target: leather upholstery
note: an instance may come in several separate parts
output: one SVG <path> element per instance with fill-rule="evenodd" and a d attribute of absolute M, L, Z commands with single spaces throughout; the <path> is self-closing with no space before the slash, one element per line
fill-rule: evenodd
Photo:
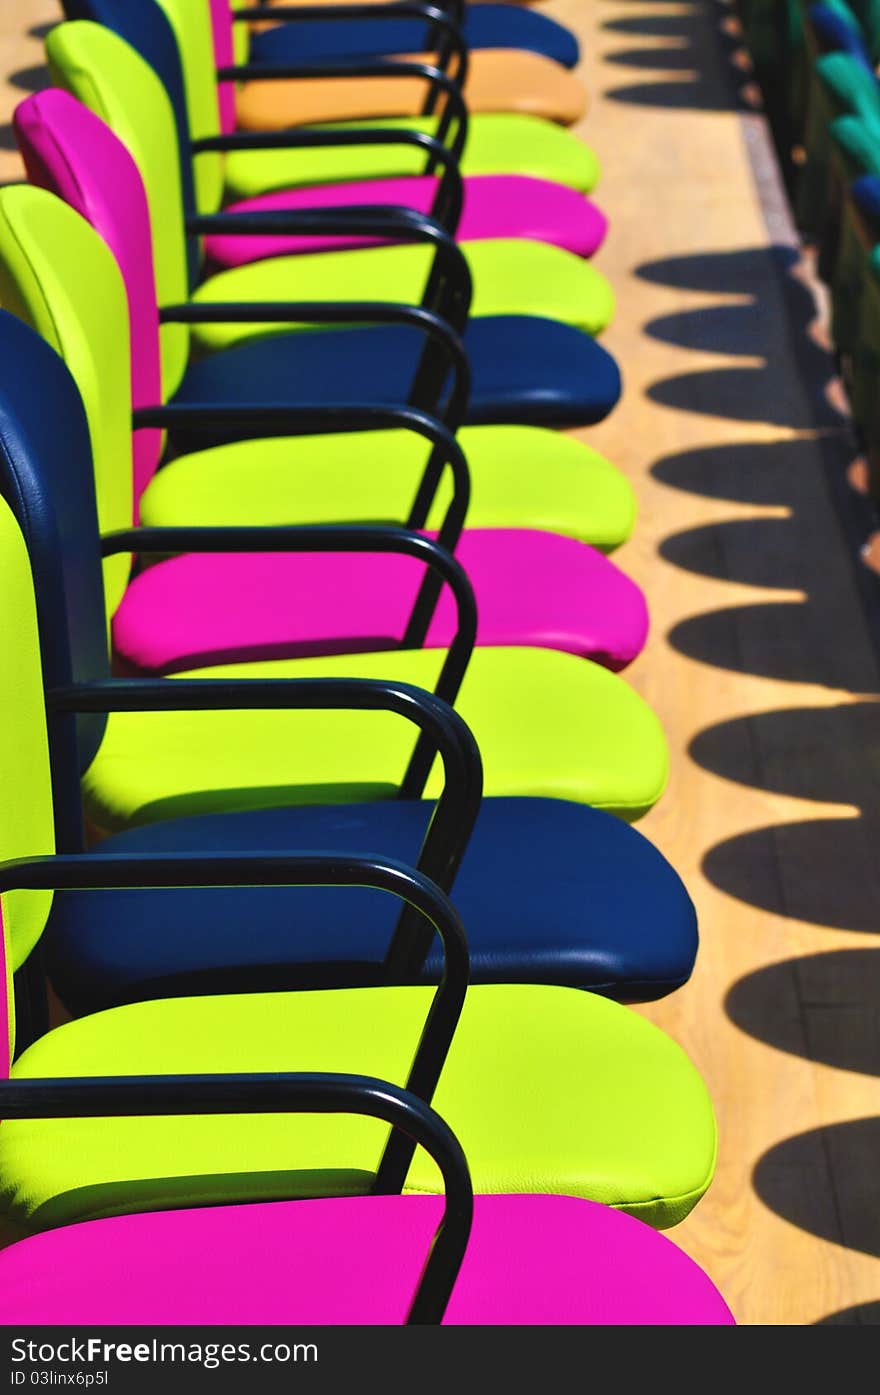
<path fill-rule="evenodd" d="M 432 1102 L 460 1140 L 476 1192 L 557 1192 L 612 1204 L 661 1229 L 682 1221 L 709 1185 L 716 1159 L 716 1124 L 704 1083 L 682 1049 L 639 1014 L 607 999 L 568 988 L 510 984 L 471 987 Z M 315 1115 L 250 1115 L 245 1128 L 235 1115 L 6 1121 L 0 1129 L 0 1203 L 12 1223 L 32 1231 L 131 1210 L 286 1198 L 326 1192 L 328 1164 L 338 1193 L 362 1192 L 377 1162 L 387 1126 L 363 1117 Z M 62 1025 L 26 1049 L 13 1066 L 13 1078 L 118 1074 L 184 1074 L 297 1070 L 363 1073 L 402 1084 L 429 1007 L 431 988 L 373 987 L 308 992 L 179 997 L 115 1008 Z M 408 1173 L 406 1191 L 437 1192 L 442 1184 L 434 1162 L 419 1150 Z"/>
<path fill-rule="evenodd" d="M 221 1325 L 396 1324 L 403 1321 L 442 1208 L 437 1198 L 409 1196 L 344 1198 L 154 1213 L 83 1224 L 25 1240 L 0 1254 L 0 1321 L 4 1324 L 217 1324 Z M 444 1320 L 446 1324 L 535 1325 L 728 1325 L 734 1322 L 725 1303 L 704 1273 L 669 1240 L 626 1215 L 578 1199 L 554 1196 L 477 1196 L 470 1244 Z"/>
<path fill-rule="evenodd" d="M 472 982 L 544 982 L 587 988 L 624 1001 L 646 1001 L 673 992 L 689 978 L 697 950 L 696 912 L 679 877 L 652 844 L 630 825 L 582 805 L 549 799 L 485 798 L 452 893 L 468 935 Z M 320 982 L 328 967 L 338 982 L 349 964 L 353 981 L 375 978 L 397 917 L 389 898 L 363 890 L 264 889 L 260 891 L 167 891 L 147 897 L 137 892 L 57 894 L 45 941 L 49 968 L 55 990 L 75 1015 L 139 997 L 254 986 L 299 987 Z M 414 865 L 433 809 L 432 802 L 391 800 L 367 804 L 313 806 L 170 820 L 130 830 L 103 842 L 101 852 L 129 853 L 318 850 L 358 853 L 371 851 Z M 436 981 L 442 963 L 438 943 L 428 958 L 423 981 Z"/>

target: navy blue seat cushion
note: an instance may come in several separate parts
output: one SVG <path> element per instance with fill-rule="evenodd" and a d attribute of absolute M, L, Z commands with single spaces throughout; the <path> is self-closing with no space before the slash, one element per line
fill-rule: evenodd
<path fill-rule="evenodd" d="M 628 824 L 585 806 L 538 798 L 486 798 L 452 892 L 469 938 L 473 982 L 531 982 L 586 987 L 623 1000 L 641 1001 L 663 996 L 688 980 L 698 947 L 695 911 L 681 880 L 652 844 Z M 376 980 L 400 907 L 383 892 L 345 888 L 260 888 L 237 890 L 80 892 L 57 893 L 46 936 L 47 966 L 56 991 L 71 1010 L 81 1013 L 121 1001 L 193 991 L 229 991 Z M 131 830 L 101 843 L 100 852 L 327 852 L 381 855 L 414 864 L 434 805 L 431 801 L 390 801 L 346 806 L 313 806 L 167 821 Z M 424 978 L 436 981 L 442 959 L 438 940 L 425 965 Z"/>
<path fill-rule="evenodd" d="M 282 403 L 321 406 L 355 403 L 400 406 L 409 400 L 414 372 L 425 341 L 419 330 L 403 325 L 291 333 L 255 338 L 192 363 L 174 399 L 177 403 Z M 590 336 L 573 327 L 537 316 L 499 316 L 474 319 L 463 336 L 472 366 L 472 384 L 467 419 L 471 423 L 528 423 L 560 427 L 592 424 L 606 417 L 620 398 L 621 374 L 613 357 Z M 209 444 L 208 436 L 185 440 L 175 434 L 175 443 L 183 450 Z M 258 434 L 251 426 L 245 435 Z"/>
<path fill-rule="evenodd" d="M 283 64 L 331 60 L 347 55 L 359 56 L 423 52 L 428 25 L 423 21 L 408 19 L 387 20 L 303 21 L 285 25 L 254 35 L 251 45 L 251 61 Z M 544 55 L 571 69 L 579 60 L 579 48 L 575 34 L 552 18 L 524 6 L 488 3 L 470 6 L 464 25 L 464 36 L 471 49 L 508 48 L 528 50 Z"/>
<path fill-rule="evenodd" d="M 854 181 L 851 187 L 852 198 L 860 211 L 872 226 L 876 237 L 880 242 L 880 177 L 871 174 L 861 176 Z"/>
<path fill-rule="evenodd" d="M 820 3 L 812 6 L 809 11 L 809 20 L 820 46 L 827 52 L 844 52 L 863 64 L 869 71 L 873 72 L 873 66 L 857 18 L 853 15 L 851 21 L 846 18 L 833 7 Z"/>

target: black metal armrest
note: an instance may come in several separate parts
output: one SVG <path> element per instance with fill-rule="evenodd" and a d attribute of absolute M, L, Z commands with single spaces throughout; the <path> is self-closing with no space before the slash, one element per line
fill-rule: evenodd
<path fill-rule="evenodd" d="M 344 302 L 281 302 L 221 303 L 200 302 L 162 308 L 160 318 L 163 323 L 203 323 L 288 324 L 295 321 L 331 324 L 400 324 L 418 329 L 425 334 L 427 342 L 415 371 L 408 404 L 422 411 L 435 409 L 451 430 L 456 431 L 463 420 L 470 388 L 470 365 L 464 344 L 457 332 L 441 317 L 427 308 L 388 303 Z M 450 373 L 452 382 L 446 406 L 439 406 L 439 400 Z M 140 411 L 135 419 L 136 425 L 157 424 L 147 422 Z"/>
<path fill-rule="evenodd" d="M 470 579 L 445 543 L 405 529 L 379 525 L 288 525 L 214 526 L 132 528 L 104 535 L 100 541 L 103 558 L 123 552 L 139 553 L 316 552 L 388 553 L 411 556 L 426 564 L 426 573 L 415 600 L 401 648 L 417 648 L 423 643 L 444 583 L 450 587 L 456 604 L 457 626 L 435 689 L 437 695 L 454 706 L 476 640 L 477 622 L 476 601 Z"/>
<path fill-rule="evenodd" d="M 432 692 L 392 680 L 298 678 L 217 678 L 113 679 L 52 689 L 45 694 L 48 714 L 228 710 L 355 710 L 392 712 L 419 727 L 420 734 L 399 791 L 400 798 L 420 798 L 434 759 L 439 754 L 444 770 L 444 784 L 418 860 L 421 870 L 446 890 L 453 882 L 479 810 L 482 791 L 482 765 L 479 750 L 468 726 L 449 704 Z M 430 948 L 430 941 L 411 928 L 411 919 L 403 912 L 385 961 L 391 971 L 402 963 L 420 965 Z"/>
<path fill-rule="evenodd" d="M 407 1317 L 407 1325 L 440 1323 L 447 1306 L 467 1247 L 472 1218 L 473 1196 L 467 1163 L 458 1140 L 438 1114 L 416 1092 L 373 1077 L 314 1073 L 257 1074 L 26 1079 L 0 1080 L 0 1106 L 4 1120 L 27 1119 L 271 1113 L 358 1114 L 384 1121 L 392 1127 L 372 1190 L 388 1195 L 402 1190 L 401 1164 L 421 1145 L 434 1160 L 442 1174 L 445 1197 L 444 1212 L 431 1244 Z"/>
<path fill-rule="evenodd" d="M 311 127 L 272 132 L 237 132 L 200 138 L 189 143 L 192 156 L 208 152 L 230 153 L 269 150 L 373 146 L 408 146 L 420 149 L 428 155 L 424 174 L 433 174 L 439 165 L 443 170 L 432 213 L 453 232 L 460 220 L 463 197 L 460 168 L 460 152 L 447 148 L 443 141 L 420 131 L 380 127 L 363 129 L 353 127 L 331 128 Z"/>
<path fill-rule="evenodd" d="M 430 243 L 434 248 L 434 256 L 422 296 L 422 306 L 442 316 L 461 334 L 465 328 L 473 294 L 472 276 L 465 254 L 444 226 L 430 216 L 402 206 L 390 205 L 363 205 L 336 209 L 311 208 L 301 209 L 257 210 L 188 216 L 185 231 L 200 236 L 302 236 L 329 235 L 386 238 L 401 242 Z"/>
<path fill-rule="evenodd" d="M 450 146 L 459 159 L 467 140 L 468 112 L 461 88 L 466 77 L 466 60 L 462 45 L 458 68 L 454 77 L 438 65 L 394 58 L 343 57 L 330 61 L 319 60 L 297 64 L 232 64 L 217 69 L 217 81 L 248 82 L 329 79 L 341 78 L 359 80 L 380 78 L 419 79 L 428 83 L 428 90 L 423 114 L 430 114 L 441 96 L 445 98 L 443 119 L 436 136 L 445 146 L 452 122 L 456 122 L 455 137 Z M 449 61 L 445 51 L 443 61 Z"/>
<path fill-rule="evenodd" d="M 353 405 L 320 409 L 289 407 L 283 404 L 227 406 L 188 403 L 141 408 L 132 413 L 133 429 L 177 427 L 189 431 L 215 431 L 218 426 L 230 431 L 249 430 L 262 436 L 300 436 L 396 429 L 408 430 L 428 440 L 434 446 L 405 525 L 410 530 L 425 527 L 444 469 L 449 466 L 453 478 L 453 494 L 438 535 L 438 542 L 453 551 L 464 523 L 470 499 L 470 474 L 467 460 L 459 443 L 442 422 L 411 407 L 393 408 Z"/>

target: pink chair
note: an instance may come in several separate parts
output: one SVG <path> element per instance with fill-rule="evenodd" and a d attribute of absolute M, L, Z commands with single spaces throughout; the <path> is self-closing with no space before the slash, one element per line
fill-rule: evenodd
<path fill-rule="evenodd" d="M 607 220 L 597 206 L 574 189 L 545 179 L 514 175 L 486 175 L 465 177 L 463 210 L 457 230 L 459 241 L 517 237 L 546 242 L 587 258 L 599 249 L 607 233 Z M 361 181 L 276 192 L 231 204 L 227 212 L 277 211 L 362 205 L 400 205 L 429 214 L 439 183 L 434 177 L 414 176 L 401 178 Z M 217 267 L 232 267 L 268 257 L 371 245 L 369 239 L 322 236 L 293 236 L 241 237 L 225 235 L 206 237 L 205 252 Z M 231 67 L 235 62 L 229 0 L 210 0 L 216 67 Z M 231 82 L 218 82 L 219 121 L 224 135 L 236 130 L 235 88 Z"/>
<path fill-rule="evenodd" d="M 395 646 L 402 641 L 424 572 L 413 558 L 373 554 L 279 555 L 189 555 L 151 567 L 133 580 L 117 612 L 113 635 L 120 656 L 139 669 L 167 669 L 200 663 Z M 479 623 L 477 642 L 485 646 L 519 645 L 563 649 L 620 670 L 642 650 L 649 630 L 647 608 L 642 591 L 601 552 L 577 540 L 536 529 L 465 530 L 460 538 L 443 536 L 468 574 L 476 595 Z M 161 345 L 147 203 L 140 175 L 129 152 L 99 118 L 65 92 L 51 89 L 28 98 L 15 112 L 15 127 L 31 181 L 57 193 L 91 224 L 113 251 L 126 285 L 129 307 L 133 405 L 135 410 L 162 403 Z M 138 501 L 159 463 L 161 440 L 154 431 L 134 432 L 135 497 Z M 442 596 L 427 636 L 429 646 L 447 647 L 456 628 L 451 596 Z M 247 475 L 242 480 L 242 523 L 247 521 Z M 89 288 L 91 298 L 106 299 L 96 287 Z M 165 325 L 160 333 L 180 331 L 181 326 Z M 43 294 L 52 298 L 46 275 Z"/>

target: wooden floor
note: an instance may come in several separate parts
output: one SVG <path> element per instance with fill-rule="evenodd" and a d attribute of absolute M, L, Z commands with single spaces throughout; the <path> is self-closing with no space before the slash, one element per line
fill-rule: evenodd
<path fill-rule="evenodd" d="M 582 129 L 605 163 L 599 198 L 613 223 L 600 263 L 618 292 L 618 317 L 606 340 L 624 368 L 625 400 L 609 422 L 588 435 L 633 478 L 641 501 L 641 524 L 619 559 L 649 593 L 653 638 L 630 676 L 664 721 L 674 762 L 668 795 L 642 826 L 684 874 L 700 910 L 703 949 L 692 984 L 648 1014 L 685 1045 L 708 1080 L 720 1121 L 721 1153 L 715 1186 L 675 1238 L 711 1272 L 743 1323 L 880 1322 L 880 962 L 874 940 L 880 928 L 880 719 L 878 662 L 826 482 L 846 446 L 845 428 L 830 405 L 829 368 L 760 119 L 739 96 L 729 53 L 732 11 L 706 0 L 549 0 L 546 9 L 579 30 L 594 105 Z M 5 120 L 33 79 L 41 45 L 21 31 L 57 16 L 53 0 L 18 0 L 0 7 L 0 71 L 13 75 L 0 96 L 0 178 L 22 177 Z"/>

